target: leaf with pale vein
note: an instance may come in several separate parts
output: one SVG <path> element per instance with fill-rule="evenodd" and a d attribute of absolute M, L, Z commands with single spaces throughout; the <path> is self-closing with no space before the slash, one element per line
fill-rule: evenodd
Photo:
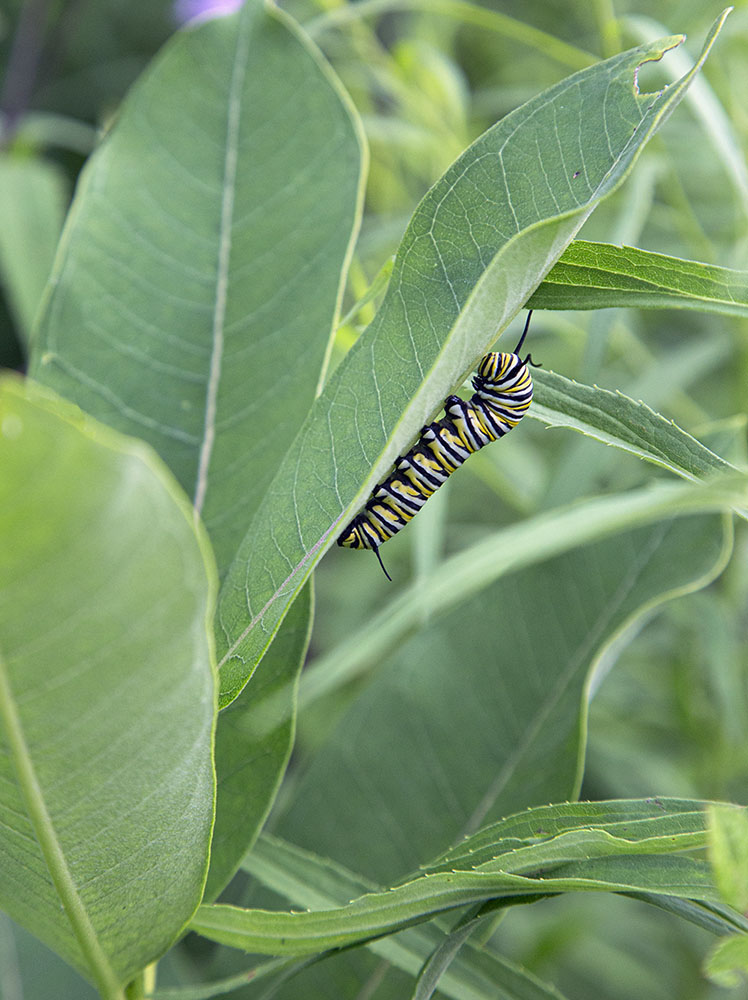
<path fill-rule="evenodd" d="M 83 417 L 78 409 L 7 377 L 0 383 L 0 650 L 3 659 L 0 740 L 0 906 L 95 983 L 106 998 L 172 944 L 200 900 L 207 869 L 214 800 L 212 753 L 215 707 L 211 636 L 215 570 L 208 544 L 185 496 L 150 448 Z"/>
<path fill-rule="evenodd" d="M 396 257 L 387 295 L 376 317 L 333 376 L 283 462 L 226 578 L 219 602 L 219 646 L 222 705 L 233 700 L 268 645 L 289 604 L 317 561 L 378 479 L 438 408 L 447 392 L 459 383 L 536 287 L 598 202 L 622 181 L 645 141 L 674 108 L 712 45 L 725 14 L 714 27 L 695 70 L 662 94 L 642 95 L 634 85 L 638 65 L 659 57 L 679 39 L 633 50 L 574 75 L 512 113 L 477 140 L 424 198 L 412 219 Z"/>
<path fill-rule="evenodd" d="M 650 252 L 632 247 L 582 241 L 574 241 L 566 250 L 528 301 L 529 308 L 578 310 L 623 307 L 654 308 L 684 308 L 727 315 L 748 316 L 748 272 L 730 269 Z"/>
<path fill-rule="evenodd" d="M 352 238 L 359 222 L 363 149 L 360 125 L 344 91 L 317 50 L 284 13 L 258 0 L 249 0 L 237 14 L 212 20 L 177 33 L 141 77 L 123 103 L 114 126 L 85 167 L 68 220 L 39 327 L 31 373 L 99 419 L 153 445 L 190 495 L 207 526 L 222 574 L 228 566 L 277 467 L 314 399 L 325 365 Z"/>

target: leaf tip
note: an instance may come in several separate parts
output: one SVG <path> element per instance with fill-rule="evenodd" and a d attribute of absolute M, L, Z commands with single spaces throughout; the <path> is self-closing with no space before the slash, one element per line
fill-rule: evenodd
<path fill-rule="evenodd" d="M 657 62 L 668 52 L 682 44 L 686 38 L 682 33 L 664 38 L 652 43 L 644 54 L 634 70 L 634 92 L 639 96 L 647 97 L 648 95 L 639 90 L 638 78 L 641 67 L 648 62 Z M 677 83 L 682 86 L 688 84 L 693 77 L 702 67 L 727 18 L 734 8 L 733 6 L 727 6 L 715 20 L 706 39 L 700 55 L 693 67 Z"/>

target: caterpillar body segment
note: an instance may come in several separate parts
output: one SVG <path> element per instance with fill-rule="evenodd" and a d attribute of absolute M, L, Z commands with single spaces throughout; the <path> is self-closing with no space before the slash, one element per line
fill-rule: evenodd
<path fill-rule="evenodd" d="M 532 404 L 533 385 L 529 366 L 534 364 L 530 354 L 523 360 L 519 354 L 529 326 L 530 312 L 521 338 L 514 353 L 490 352 L 483 357 L 471 382 L 475 392 L 468 401 L 456 395 L 449 395 L 444 403 L 445 417 L 423 427 L 417 441 L 406 454 L 398 458 L 390 475 L 375 487 L 363 510 L 353 518 L 337 539 L 338 545 L 356 549 L 373 549 L 388 579 L 378 548 L 409 522 L 429 498 L 470 455 L 515 428 Z"/>

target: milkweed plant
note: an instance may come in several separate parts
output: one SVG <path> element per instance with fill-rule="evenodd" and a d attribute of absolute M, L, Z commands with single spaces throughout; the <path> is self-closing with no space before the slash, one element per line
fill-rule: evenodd
<path fill-rule="evenodd" d="M 525 22 L 465 0 L 248 1 L 121 10 L 105 3 L 90 23 L 28 3 L 1 22 L 0 271 L 3 291 L 0 426 L 0 993 L 4 999 L 249 997 L 578 998 L 743 996 L 748 971 L 748 745 L 746 741 L 746 353 L 748 213 L 745 17 L 679 5 L 696 48 L 648 17 L 569 5 L 568 20 L 532 5 Z"/>

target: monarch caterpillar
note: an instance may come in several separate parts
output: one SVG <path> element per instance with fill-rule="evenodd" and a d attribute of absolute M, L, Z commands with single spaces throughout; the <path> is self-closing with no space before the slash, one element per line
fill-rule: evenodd
<path fill-rule="evenodd" d="M 528 365 L 534 364 L 529 353 L 523 361 L 518 355 L 528 331 L 531 310 L 514 353 L 491 352 L 482 357 L 471 383 L 475 391 L 469 402 L 456 395 L 449 395 L 444 403 L 445 417 L 422 427 L 418 440 L 407 453 L 396 459 L 392 473 L 374 488 L 361 513 L 354 517 L 337 539 L 337 545 L 357 549 L 373 549 L 387 578 L 391 580 L 377 549 L 409 522 L 429 498 L 471 454 L 507 433 L 519 423 L 532 402 L 533 384 Z"/>

